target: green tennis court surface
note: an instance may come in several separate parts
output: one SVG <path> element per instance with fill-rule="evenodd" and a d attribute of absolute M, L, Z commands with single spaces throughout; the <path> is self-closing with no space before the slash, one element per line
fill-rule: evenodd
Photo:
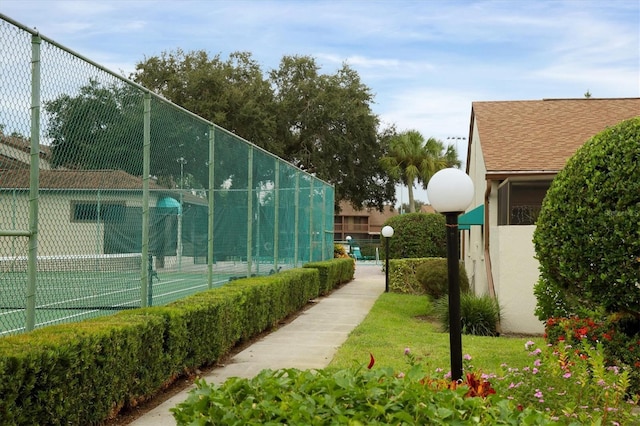
<path fill-rule="evenodd" d="M 112 272 L 108 273 L 83 271 L 43 271 L 38 274 L 38 280 L 36 302 L 36 327 L 65 322 L 76 321 L 98 316 L 111 314 L 119 310 L 141 307 L 141 281 L 139 272 Z M 0 336 L 24 331 L 25 317 L 26 272 L 2 272 L 0 276 Z M 209 288 L 206 272 L 165 272 L 159 271 L 153 279 L 153 284 L 151 289 L 152 305 L 163 305 Z M 218 287 L 228 282 L 232 274 L 214 274 L 213 287 Z"/>

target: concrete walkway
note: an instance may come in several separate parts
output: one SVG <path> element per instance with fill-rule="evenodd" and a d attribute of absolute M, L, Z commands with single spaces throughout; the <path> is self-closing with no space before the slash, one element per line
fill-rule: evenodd
<path fill-rule="evenodd" d="M 296 368 L 301 369 L 320 369 L 327 366 L 340 346 L 347 338 L 350 333 L 366 316 L 376 300 L 385 289 L 385 277 L 380 265 L 358 262 L 354 280 L 335 291 L 301 314 L 296 319 L 264 337 L 230 359 L 226 365 L 211 371 L 204 379 L 209 383 L 221 384 L 229 377 L 252 378 L 264 369 Z M 164 402 L 154 409 L 130 424 L 136 426 L 150 426 L 177 425 L 169 410 L 185 400 L 190 389 L 187 389 Z"/>

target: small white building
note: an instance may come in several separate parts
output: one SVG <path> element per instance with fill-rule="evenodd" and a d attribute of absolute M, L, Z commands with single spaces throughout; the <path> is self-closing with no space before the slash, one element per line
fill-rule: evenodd
<path fill-rule="evenodd" d="M 538 279 L 538 262 L 535 258 L 533 234 L 543 198 L 553 179 L 566 162 L 588 139 L 608 127 L 630 118 L 640 115 L 640 98 L 600 99 L 579 99 L 554 99 L 534 101 L 503 101 L 473 102 L 471 116 L 466 171 L 474 182 L 475 194 L 472 206 L 460 219 L 462 239 L 462 255 L 472 288 L 476 294 L 489 294 L 497 297 L 503 309 L 501 325 L 503 333 L 540 334 L 545 329 L 534 313 L 537 302 L 532 290 Z"/>

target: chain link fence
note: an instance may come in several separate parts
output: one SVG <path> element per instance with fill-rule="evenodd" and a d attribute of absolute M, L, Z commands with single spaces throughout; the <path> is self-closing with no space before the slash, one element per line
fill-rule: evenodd
<path fill-rule="evenodd" d="M 162 304 L 248 276 L 270 274 L 308 262 L 332 258 L 334 188 L 231 133 L 159 97 L 149 91 L 0 14 L 0 244 L 0 336 L 19 333 L 50 324 L 80 320 L 125 309 Z"/>

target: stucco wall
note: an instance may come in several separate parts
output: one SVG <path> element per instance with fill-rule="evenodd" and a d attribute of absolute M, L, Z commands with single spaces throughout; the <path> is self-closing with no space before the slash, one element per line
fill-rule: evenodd
<path fill-rule="evenodd" d="M 534 313 L 536 303 L 536 299 L 533 293 L 533 288 L 538 279 L 538 261 L 534 258 L 535 252 L 532 240 L 535 226 L 497 226 L 491 228 L 492 256 L 494 277 L 498 299 L 503 309 L 503 314 L 501 323 L 503 333 L 514 333 L 540 334 L 544 332 L 544 327 L 542 322 L 538 320 Z"/>
<path fill-rule="evenodd" d="M 489 199 L 485 203 L 486 180 L 486 170 L 480 137 L 476 123 L 474 122 L 472 142 L 468 158 L 469 164 L 468 173 L 474 183 L 475 191 L 470 210 L 481 204 L 485 204 L 485 211 L 489 211 L 489 222 L 482 226 L 471 226 L 470 231 L 464 231 L 464 258 L 465 266 L 472 288 L 477 295 L 489 294 L 486 263 L 489 259 L 485 259 L 484 246 L 484 226 L 489 226 L 490 231 L 489 244 L 493 280 L 497 297 L 503 309 L 502 326 L 503 332 L 509 333 L 538 334 L 544 332 L 543 325 L 534 315 L 536 302 L 533 292 L 533 287 L 538 278 L 538 263 L 535 259 L 532 238 L 534 226 L 497 226 L 498 196 L 498 183 L 493 180 Z"/>
<path fill-rule="evenodd" d="M 96 202 L 97 198 L 96 194 L 91 192 L 81 193 L 41 192 L 39 199 L 38 232 L 38 256 L 64 255 L 103 254 L 104 226 L 93 223 L 71 223 L 71 201 L 79 201 Z M 0 193 L 0 228 L 8 230 L 28 230 L 28 192 L 24 191 L 15 194 L 9 191 Z M 7 256 L 26 256 L 28 248 L 28 237 L 5 238 L 0 243 L 0 257 Z M 128 193 L 100 195 L 101 202 L 125 202 L 127 206 L 141 206 L 141 195 L 132 195 Z M 150 203 L 155 206 L 156 199 L 152 196 Z"/>
<path fill-rule="evenodd" d="M 462 231 L 464 234 L 464 262 L 466 271 L 469 278 L 471 287 L 477 295 L 487 294 L 488 290 L 484 254 L 483 226 L 473 225 L 469 231 Z M 474 184 L 474 198 L 468 209 L 471 210 L 477 206 L 484 203 L 484 195 L 486 187 L 485 180 L 486 169 L 485 169 L 481 144 L 479 138 L 477 126 L 474 125 L 472 141 L 468 158 L 469 166 L 467 171 Z"/>

